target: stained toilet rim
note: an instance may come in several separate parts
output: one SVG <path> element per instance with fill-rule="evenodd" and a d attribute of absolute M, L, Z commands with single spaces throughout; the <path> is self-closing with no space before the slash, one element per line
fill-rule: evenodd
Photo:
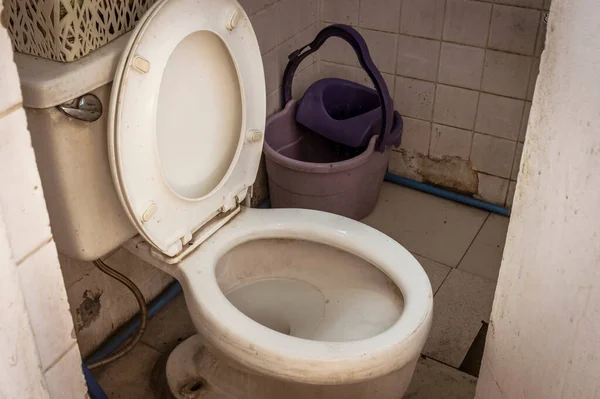
<path fill-rule="evenodd" d="M 180 275 L 190 312 L 198 330 L 215 349 L 226 354 L 253 371 L 286 380 L 314 384 L 344 384 L 372 379 L 398 369 L 417 357 L 426 338 L 431 324 L 433 296 L 428 277 L 416 259 L 402 246 L 386 235 L 366 225 L 337 215 L 315 211 L 295 209 L 245 209 L 242 213 L 202 245 L 198 251 L 180 264 Z M 246 316 L 229 301 L 219 287 L 215 273 L 215 267 L 222 256 L 235 247 L 251 240 L 277 238 L 298 239 L 332 246 L 362 258 L 387 275 L 401 291 L 404 299 L 404 308 L 400 317 L 389 329 L 376 336 L 356 341 L 340 342 L 313 341 L 281 334 L 258 323 Z"/>

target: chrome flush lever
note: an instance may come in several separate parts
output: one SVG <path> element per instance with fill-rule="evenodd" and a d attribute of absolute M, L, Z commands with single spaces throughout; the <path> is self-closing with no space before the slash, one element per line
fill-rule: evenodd
<path fill-rule="evenodd" d="M 98 120 L 102 114 L 102 103 L 94 94 L 86 94 L 57 106 L 59 110 L 76 119 L 88 122 L 92 122 Z"/>

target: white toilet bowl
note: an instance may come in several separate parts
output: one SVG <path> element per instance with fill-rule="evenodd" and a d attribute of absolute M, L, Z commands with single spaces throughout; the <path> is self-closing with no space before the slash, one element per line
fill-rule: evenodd
<path fill-rule="evenodd" d="M 283 391 L 290 398 L 372 398 L 377 391 L 377 398 L 399 398 L 408 387 L 417 359 L 430 331 L 433 297 L 428 277 L 414 257 L 394 240 L 370 227 L 347 218 L 322 212 L 294 209 L 267 210 L 243 208 L 240 213 L 208 239 L 190 256 L 175 266 L 162 265 L 149 257 L 143 243 L 131 243 L 130 250 L 174 275 L 182 284 L 190 316 L 200 335 L 173 352 L 168 363 L 169 386 L 176 397 L 202 380 L 202 390 L 219 392 L 238 398 L 280 398 Z M 319 396 L 327 391 L 329 396 Z"/>
<path fill-rule="evenodd" d="M 367 226 L 336 215 L 314 211 L 290 209 L 268 210 L 244 209 L 239 215 L 205 242 L 194 256 L 179 265 L 177 276 L 183 286 L 192 320 L 208 345 L 249 370 L 281 379 L 312 384 L 347 384 L 380 377 L 400 368 L 417 358 L 428 334 L 432 315 L 432 292 L 428 277 L 413 256 L 389 237 Z"/>

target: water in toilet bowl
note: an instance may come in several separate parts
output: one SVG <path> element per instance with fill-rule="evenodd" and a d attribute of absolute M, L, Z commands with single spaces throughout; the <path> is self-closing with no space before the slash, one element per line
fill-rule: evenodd
<path fill-rule="evenodd" d="M 353 341 L 372 337 L 385 331 L 397 321 L 402 313 L 403 301 L 401 293 L 388 277 L 372 264 L 356 256 L 326 245 L 300 240 L 265 239 L 247 242 L 234 248 L 221 259 L 216 269 L 217 278 L 220 287 L 231 303 L 247 316 L 265 326 L 281 333 L 304 339 L 331 342 Z"/>

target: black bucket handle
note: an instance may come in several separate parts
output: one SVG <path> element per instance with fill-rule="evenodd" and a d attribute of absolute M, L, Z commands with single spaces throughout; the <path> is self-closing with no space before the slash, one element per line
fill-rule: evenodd
<path fill-rule="evenodd" d="M 342 24 L 335 24 L 326 27 L 320 31 L 312 42 L 291 53 L 288 57 L 289 61 L 286 67 L 283 77 L 283 108 L 292 98 L 292 84 L 295 72 L 302 61 L 309 55 L 315 52 L 323 45 L 325 41 L 331 37 L 338 37 L 346 41 L 354 50 L 359 60 L 360 65 L 370 78 L 377 92 L 380 101 L 382 112 L 382 117 L 381 132 L 378 139 L 377 147 L 378 151 L 383 152 L 386 146 L 385 137 L 391 133 L 394 118 L 393 103 L 386 84 L 381 74 L 372 60 L 366 43 L 363 37 L 355 29 L 350 26 Z"/>

